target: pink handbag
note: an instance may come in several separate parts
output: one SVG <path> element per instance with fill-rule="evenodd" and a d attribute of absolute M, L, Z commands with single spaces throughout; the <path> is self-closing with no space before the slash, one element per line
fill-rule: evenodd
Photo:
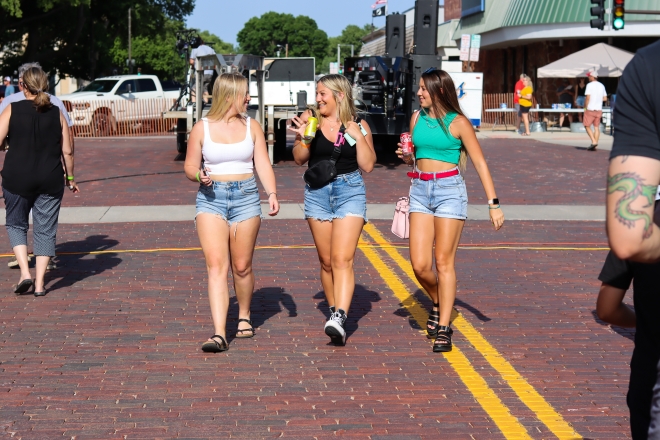
<path fill-rule="evenodd" d="M 401 197 L 397 203 L 395 209 L 395 211 L 391 230 L 393 234 L 400 238 L 409 239 L 409 197 Z"/>

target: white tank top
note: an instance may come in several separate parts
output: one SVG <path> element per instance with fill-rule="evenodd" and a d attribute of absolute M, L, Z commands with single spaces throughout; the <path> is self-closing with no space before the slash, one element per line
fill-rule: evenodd
<path fill-rule="evenodd" d="M 246 136 L 244 140 L 237 143 L 226 144 L 213 142 L 210 136 L 209 124 L 207 118 L 203 118 L 204 138 L 202 152 L 205 167 L 209 169 L 209 174 L 216 175 L 241 174 L 248 174 L 253 172 L 253 162 L 254 144 L 251 137 L 250 126 L 250 118 L 246 118 Z"/>

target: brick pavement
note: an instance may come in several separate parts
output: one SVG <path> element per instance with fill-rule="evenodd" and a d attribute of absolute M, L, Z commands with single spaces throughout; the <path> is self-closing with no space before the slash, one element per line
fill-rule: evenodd
<path fill-rule="evenodd" d="M 205 355 L 198 346 L 212 331 L 206 295 L 204 262 L 200 252 L 121 253 L 59 256 L 61 267 L 49 274 L 49 294 L 44 298 L 6 296 L 0 305 L 0 389 L 4 391 L 0 419 L 3 434 L 15 438 L 175 438 L 243 437 L 256 438 L 333 438 L 338 435 L 371 439 L 422 438 L 502 438 L 500 432 L 443 357 L 436 354 L 374 268 L 359 251 L 356 264 L 358 290 L 349 321 L 349 342 L 345 348 L 329 346 L 322 330 L 324 309 L 314 249 L 258 249 L 255 264 L 257 287 L 252 309 L 258 336 L 250 340 L 232 340 L 227 354 Z M 594 319 L 596 276 L 606 252 L 597 251 L 480 250 L 468 247 L 458 252 L 459 311 L 580 434 L 589 438 L 624 437 L 628 435 L 625 399 L 632 346 L 630 331 L 613 330 Z M 155 224 L 61 225 L 58 252 L 199 246 L 192 222 Z M 497 235 L 483 222 L 468 222 L 462 241 L 465 245 L 512 243 L 582 243 L 600 247 L 606 244 L 602 223 L 511 222 Z M 480 374 L 534 438 L 548 438 L 548 432 L 474 348 L 457 332 L 455 340 Z M 258 246 L 310 244 L 312 238 L 303 220 L 264 222 Z M 18 274 L 1 265 L 0 285 L 6 293 Z M 237 307 L 232 298 L 229 329 L 235 328 Z M 417 290 L 399 269 L 394 269 L 413 293 Z M 417 291 L 414 296 L 428 308 L 430 301 Z M 387 231 L 387 222 L 375 221 L 381 232 Z M 2 245 L 7 248 L 6 234 L 1 234 Z"/>
<path fill-rule="evenodd" d="M 80 195 L 65 194 L 64 206 L 120 206 L 193 204 L 197 188 L 182 175 L 183 162 L 174 161 L 175 153 L 174 139 L 162 138 L 137 138 L 133 139 L 76 139 L 76 177 L 83 191 Z M 604 171 L 607 164 L 608 152 L 600 151 L 589 153 L 577 148 L 553 145 L 529 139 L 483 139 L 482 145 L 493 174 L 499 198 L 506 204 L 563 204 L 600 205 L 604 203 Z M 383 160 L 372 173 L 365 175 L 369 203 L 392 203 L 407 193 L 408 181 L 405 174 L 409 168 L 399 163 Z M 281 202 L 303 202 L 302 168 L 289 161 L 281 161 L 274 166 L 278 184 L 277 190 Z M 484 200 L 485 196 L 478 177 L 470 165 L 466 176 L 470 203 L 478 203 Z"/>

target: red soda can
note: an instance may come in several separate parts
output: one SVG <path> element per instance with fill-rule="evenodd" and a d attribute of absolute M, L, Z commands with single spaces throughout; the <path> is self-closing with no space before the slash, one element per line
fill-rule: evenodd
<path fill-rule="evenodd" d="M 400 135 L 400 138 L 401 148 L 404 155 L 408 155 L 413 153 L 413 146 L 411 133 L 407 132 L 405 132 Z"/>

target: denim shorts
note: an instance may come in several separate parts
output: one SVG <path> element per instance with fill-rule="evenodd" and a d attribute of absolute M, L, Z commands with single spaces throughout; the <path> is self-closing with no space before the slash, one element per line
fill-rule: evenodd
<path fill-rule="evenodd" d="M 417 212 L 432 215 L 436 217 L 458 219 L 463 220 L 467 219 L 467 209 L 468 201 L 465 183 L 462 176 L 459 174 L 454 176 L 425 181 L 418 179 L 413 179 L 411 186 L 409 198 L 409 213 Z"/>
<path fill-rule="evenodd" d="M 580 107 L 584 107 L 585 101 L 586 101 L 586 97 L 584 96 L 578 96 L 576 99 L 576 105 Z"/>
<path fill-rule="evenodd" d="M 347 216 L 361 217 L 367 223 L 366 208 L 366 189 L 360 170 L 349 173 L 338 175 L 336 179 L 325 186 L 317 189 L 313 189 L 306 185 L 304 195 L 304 208 L 305 220 L 310 218 L 322 221 L 331 221 L 334 219 L 341 219 Z"/>
<path fill-rule="evenodd" d="M 241 181 L 231 181 L 227 182 L 215 181 L 209 186 L 200 185 L 196 199 L 196 217 L 201 213 L 208 213 L 213 214 L 227 221 L 229 225 L 243 221 L 254 217 L 261 216 L 261 207 L 257 184 L 254 176 Z"/>

